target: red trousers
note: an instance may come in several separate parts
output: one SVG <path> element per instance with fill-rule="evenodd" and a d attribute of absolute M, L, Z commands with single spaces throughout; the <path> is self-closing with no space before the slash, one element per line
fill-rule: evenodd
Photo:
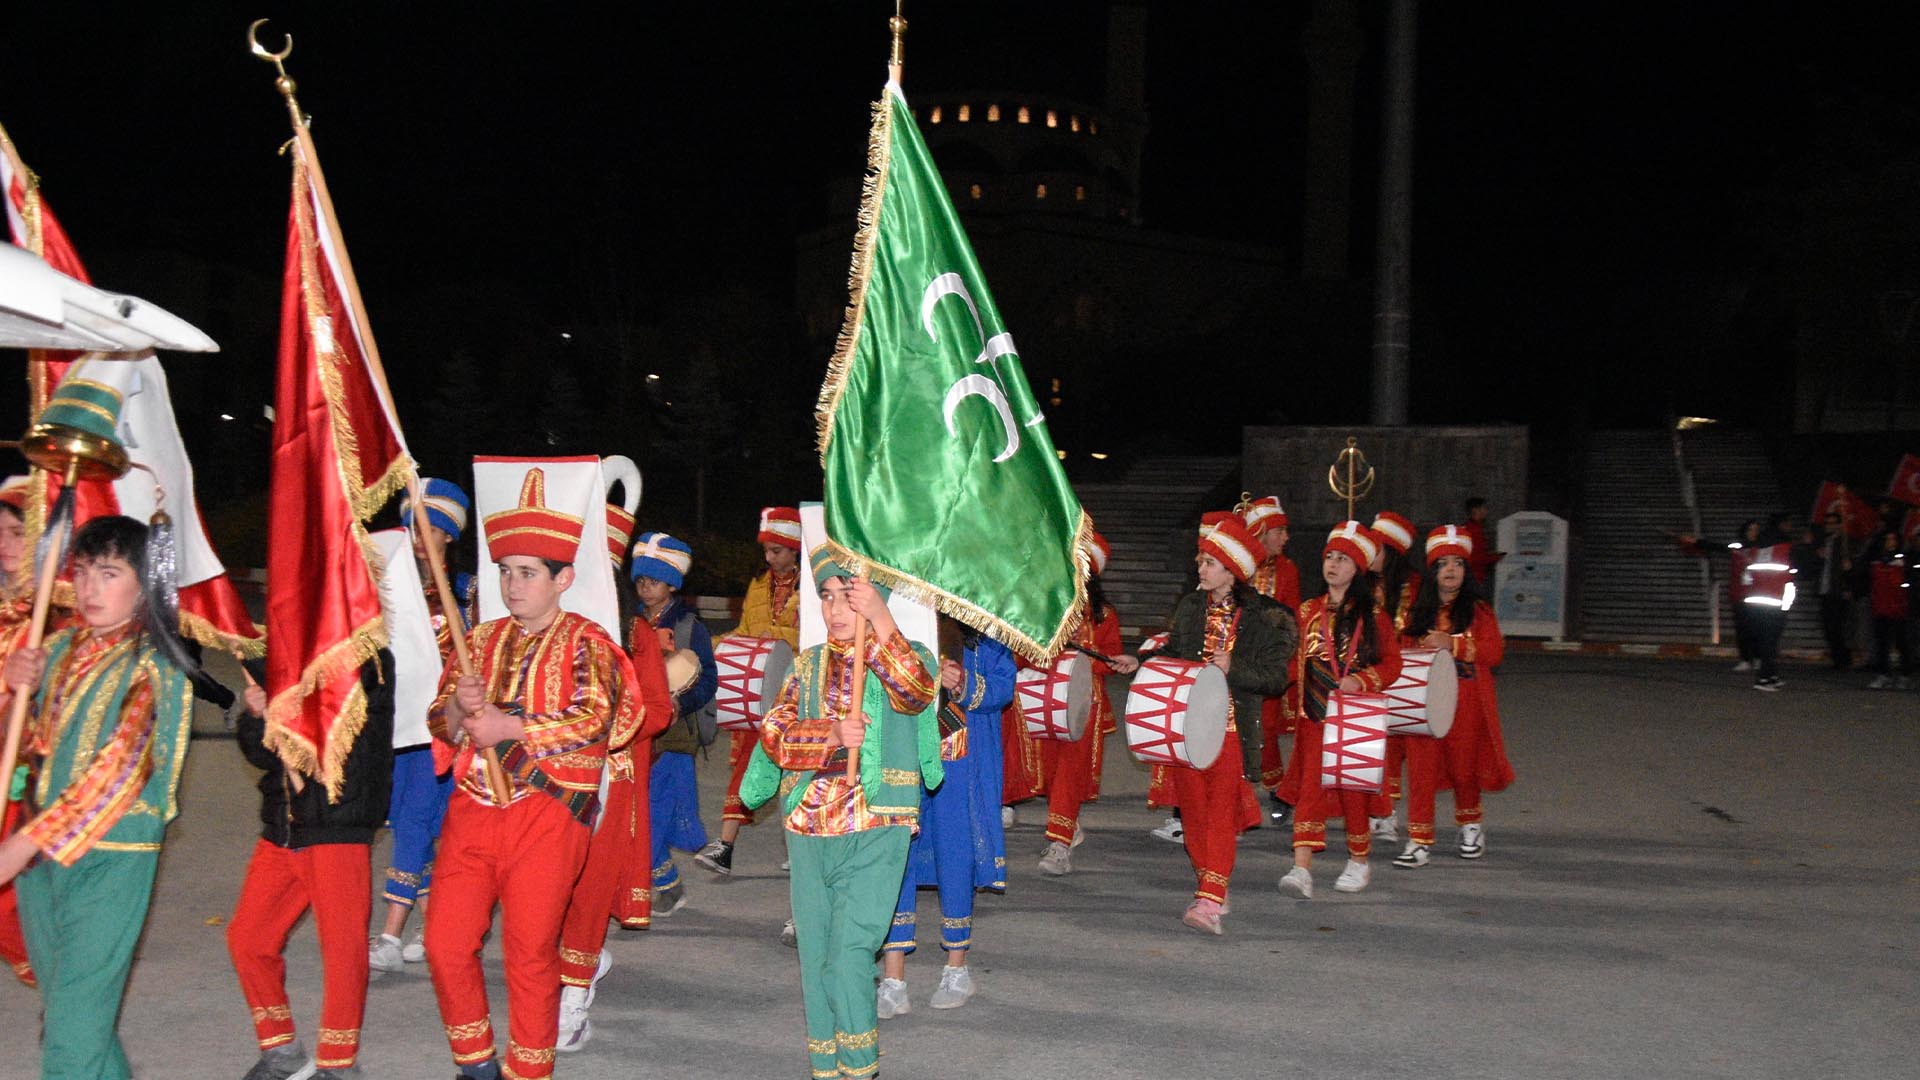
<path fill-rule="evenodd" d="M 296 1036 L 285 983 L 285 944 L 294 925 L 307 910 L 312 909 L 322 957 L 324 996 L 314 1058 L 320 1069 L 345 1069 L 356 1063 L 369 974 L 366 934 L 371 909 L 369 844 L 320 844 L 298 849 L 282 848 L 263 839 L 256 842 L 226 936 L 230 957 L 253 1021 L 258 1044 L 263 1051 L 292 1042 Z"/>
<path fill-rule="evenodd" d="M 630 778 L 610 781 L 599 824 L 589 843 L 583 867 L 573 888 L 560 935 L 560 979 L 565 986 L 591 986 L 611 918 L 634 928 L 645 928 L 650 922 L 649 824 L 645 799 L 635 804 L 636 782 Z"/>
<path fill-rule="evenodd" d="M 436 859 L 434 900 L 426 917 L 425 946 L 435 994 L 455 1062 L 463 1066 L 496 1056 L 480 954 L 497 903 L 502 908 L 501 935 L 508 995 L 509 1039 L 501 1075 L 512 1080 L 552 1076 L 561 986 L 559 942 L 564 916 L 589 845 L 590 831 L 558 801 L 538 791 L 498 810 L 456 791 L 448 809 Z"/>
<path fill-rule="evenodd" d="M 1071 845 L 1075 833 L 1082 804 L 1097 796 L 1094 778 L 1099 770 L 1105 735 L 1099 731 L 1099 719 L 1096 715 L 1079 741 L 1038 740 L 1048 801 L 1046 839 Z"/>
<path fill-rule="evenodd" d="M 37 985 L 29 962 L 18 911 L 16 896 L 12 881 L 0 887 L 0 961 L 6 962 L 20 982 L 29 987 Z M 11 834 L 24 815 L 23 804 L 15 802 L 9 804 L 3 825 L 0 825 L 0 840 Z"/>
<path fill-rule="evenodd" d="M 739 790 L 754 748 L 758 741 L 758 731 L 733 731 L 731 735 L 729 752 L 730 778 L 723 806 L 722 821 L 739 821 L 745 824 L 752 824 L 755 819 L 754 812 L 746 807 L 739 798 Z"/>
<path fill-rule="evenodd" d="M 1368 807 L 1370 817 L 1387 817 L 1393 814 L 1395 801 L 1403 797 L 1402 773 L 1407 764 L 1407 746 L 1410 740 L 1420 737 L 1389 735 L 1386 741 L 1386 750 L 1383 771 L 1384 784 L 1381 792 L 1370 796 Z"/>
<path fill-rule="evenodd" d="M 1366 859 L 1370 853 L 1369 804 L 1375 796 L 1362 792 L 1342 790 L 1330 791 L 1322 787 L 1320 766 L 1324 723 L 1308 720 L 1296 725 L 1294 745 L 1295 773 L 1298 778 L 1298 796 L 1294 804 L 1294 848 L 1304 847 L 1318 851 L 1326 848 L 1326 823 L 1330 816 L 1344 817 L 1348 851 L 1353 858 Z"/>
<path fill-rule="evenodd" d="M 1205 770 L 1169 766 L 1184 827 L 1184 843 L 1197 878 L 1195 897 L 1224 903 L 1236 855 L 1238 833 L 1252 824 L 1246 821 L 1246 803 L 1251 799 L 1249 786 L 1242 777 L 1237 735 L 1229 731 L 1226 744 L 1213 764 Z"/>
<path fill-rule="evenodd" d="M 1478 761 L 1485 729 L 1478 693 L 1462 693 L 1459 697 L 1454 722 L 1446 737 L 1438 738 L 1406 737 L 1409 772 L 1408 821 L 1409 840 L 1428 846 L 1435 843 L 1436 793 L 1444 776 L 1453 791 L 1456 825 L 1482 821 L 1481 794 Z"/>
<path fill-rule="evenodd" d="M 1278 789 L 1284 774 L 1284 761 L 1280 741 L 1282 736 L 1292 732 L 1284 718 L 1282 706 L 1283 698 L 1264 698 L 1261 713 L 1262 744 L 1261 763 L 1261 784 L 1270 789 Z"/>

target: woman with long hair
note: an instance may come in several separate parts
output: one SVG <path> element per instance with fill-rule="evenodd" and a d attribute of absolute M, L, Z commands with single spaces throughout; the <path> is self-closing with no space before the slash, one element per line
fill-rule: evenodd
<path fill-rule="evenodd" d="M 1469 568 L 1473 542 L 1462 527 L 1448 524 L 1432 531 L 1426 540 L 1426 560 L 1431 571 L 1414 603 L 1401 636 L 1402 647 L 1438 649 L 1452 658 L 1459 680 L 1458 700 L 1451 729 L 1438 739 L 1408 735 L 1405 741 L 1409 773 L 1408 822 L 1409 843 L 1393 864 L 1411 868 L 1427 865 L 1435 838 L 1435 794 L 1441 786 L 1452 788 L 1461 858 L 1480 859 L 1485 849 L 1481 793 L 1502 790 L 1515 778 L 1505 752 L 1497 711 L 1493 673 L 1504 654 L 1504 641 L 1491 606 L 1479 598 Z"/>
<path fill-rule="evenodd" d="M 1041 750 L 1048 799 L 1047 842 L 1038 866 L 1042 873 L 1057 877 L 1071 872 L 1071 852 L 1084 838 L 1078 822 L 1082 804 L 1098 797 L 1105 737 L 1117 727 L 1106 685 L 1106 676 L 1118 669 L 1123 675 L 1137 669 L 1137 660 L 1119 657 L 1122 648 L 1118 613 L 1106 600 L 1100 577 L 1111 551 L 1107 541 L 1096 532 L 1092 537 L 1091 573 L 1087 577 L 1087 616 L 1074 635 L 1074 646 L 1091 652 L 1082 654 L 1091 669 L 1091 706 L 1085 731 L 1078 742 L 1042 741 Z M 1091 654 L 1116 660 L 1113 666 Z"/>

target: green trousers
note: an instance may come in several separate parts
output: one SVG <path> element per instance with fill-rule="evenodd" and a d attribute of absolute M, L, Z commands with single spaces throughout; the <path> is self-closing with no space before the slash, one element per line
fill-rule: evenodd
<path fill-rule="evenodd" d="M 42 1080 L 128 1080 L 131 1070 L 116 1031 L 125 986 L 147 914 L 159 852 L 92 851 L 69 867 L 44 859 L 15 880 L 28 955 L 39 984 L 45 1016 L 41 1056 Z"/>
<path fill-rule="evenodd" d="M 798 946 L 812 1076 L 819 1080 L 874 1077 L 878 1070 L 875 958 L 889 931 L 906 865 L 911 830 L 903 826 L 889 826 L 836 837 L 813 837 L 788 832 L 791 899 Z"/>

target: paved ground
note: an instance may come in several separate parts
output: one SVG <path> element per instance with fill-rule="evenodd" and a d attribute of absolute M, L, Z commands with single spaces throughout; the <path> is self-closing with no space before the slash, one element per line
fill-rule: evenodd
<path fill-rule="evenodd" d="M 1865 677 L 1792 667 L 1787 693 L 1758 695 L 1721 663 L 1523 655 L 1506 665 L 1501 701 L 1519 783 L 1489 800 L 1488 857 L 1472 864 L 1444 853 L 1423 871 L 1398 870 L 1377 859 L 1373 889 L 1352 898 L 1331 892 L 1337 859 L 1316 866 L 1321 899 L 1283 900 L 1273 884 L 1290 863 L 1282 837 L 1265 830 L 1244 837 L 1226 937 L 1202 938 L 1176 921 L 1192 882 L 1181 850 L 1148 837 L 1143 772 L 1118 759 L 1069 879 L 1043 879 L 1033 867 L 1042 841 L 1031 810 L 1010 836 L 1010 893 L 981 899 L 976 921 L 978 997 L 965 1009 L 935 1014 L 925 1006 L 939 959 L 923 952 L 909 971 L 915 1012 L 882 1025 L 889 1077 L 1420 1077 L 1854 1077 L 1912 1075 L 1911 1037 L 1920 1027 L 1920 805 L 1912 781 L 1920 762 L 1920 695 L 1865 692 Z M 690 862 L 694 904 L 650 933 L 613 935 L 617 965 L 602 985 L 591 1046 L 560 1061 L 562 1078 L 805 1077 L 795 954 L 776 942 L 787 896 L 777 836 L 764 825 L 745 834 L 733 882 L 713 885 Z M 253 776 L 229 741 L 197 741 L 121 1029 L 143 1079 L 239 1077 L 254 1057 L 249 1026 L 225 957 L 223 931 L 254 828 Z M 451 1075 L 425 970 L 374 977 L 363 1059 L 372 1077 L 410 1080 Z M 1 1078 L 34 1076 L 37 998 L 12 983 L 0 987 Z M 309 923 L 289 948 L 295 1012 L 304 1033 L 316 1025 L 320 977 Z M 703 766 L 703 793 L 716 818 L 723 762 Z M 923 893 L 923 921 L 936 914 L 932 891 Z"/>

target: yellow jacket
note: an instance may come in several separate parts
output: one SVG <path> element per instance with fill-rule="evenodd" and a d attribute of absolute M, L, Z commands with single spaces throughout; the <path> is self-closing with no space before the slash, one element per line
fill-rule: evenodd
<path fill-rule="evenodd" d="M 804 576 L 784 605 L 782 611 L 776 613 L 771 610 L 771 572 L 758 575 L 750 584 L 743 601 L 741 622 L 730 633 L 734 635 L 777 638 L 784 641 L 798 654 L 799 650 L 799 604 L 805 580 Z"/>

